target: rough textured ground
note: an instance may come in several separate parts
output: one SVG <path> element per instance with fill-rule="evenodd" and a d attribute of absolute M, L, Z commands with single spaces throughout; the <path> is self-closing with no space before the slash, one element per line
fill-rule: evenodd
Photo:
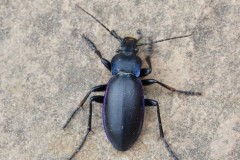
<path fill-rule="evenodd" d="M 136 36 L 136 30 L 141 29 L 145 36 L 144 41 L 150 36 L 155 40 L 169 37 L 194 33 L 192 37 L 170 41 L 155 45 L 154 55 L 152 56 L 153 72 L 148 78 L 154 78 L 179 89 L 192 90 L 204 92 L 202 97 L 188 97 L 183 95 L 173 94 L 157 85 L 146 87 L 145 92 L 146 97 L 158 100 L 161 106 L 161 112 L 165 135 L 171 146 L 180 159 L 203 160 L 209 159 L 216 160 L 235 160 L 240 159 L 240 82 L 240 4 L 239 0 L 203 0 L 199 1 L 155 0 L 114 1 L 100 0 L 84 1 L 70 0 L 43 0 L 39 1 L 15 0 L 0 0 L 0 7 L 0 160 L 60 160 L 69 157 L 81 140 L 86 130 L 88 110 L 87 103 L 85 106 L 86 110 L 80 112 L 74 119 L 66 131 L 60 129 L 66 120 L 89 89 L 98 84 L 106 83 L 111 75 L 103 66 L 98 58 L 89 49 L 81 37 L 84 32 L 94 41 L 105 57 L 110 60 L 119 44 L 113 37 L 87 15 L 75 8 L 76 2 L 96 16 L 110 28 L 117 30 L 121 36 Z M 140 138 L 132 148 L 125 152 L 115 151 L 108 141 L 103 130 L 101 115 L 101 105 L 96 104 L 94 108 L 93 129 L 96 134 L 90 134 L 89 138 L 82 150 L 74 159 L 115 159 L 126 160 L 143 159 L 151 160 L 171 159 L 159 137 L 155 108 L 146 110 L 144 126 Z M 147 47 L 142 47 L 140 55 L 143 59 Z"/>

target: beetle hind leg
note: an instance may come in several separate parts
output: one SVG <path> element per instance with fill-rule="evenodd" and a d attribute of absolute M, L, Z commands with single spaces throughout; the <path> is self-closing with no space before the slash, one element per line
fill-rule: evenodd
<path fill-rule="evenodd" d="M 104 85 L 99 85 L 92 88 L 85 96 L 81 101 L 78 106 L 78 108 L 76 108 L 69 118 L 68 118 L 66 122 L 63 126 L 62 128 L 65 129 L 68 125 L 71 120 L 76 114 L 80 109 L 82 107 L 83 109 L 83 105 L 89 96 L 92 92 L 98 92 L 105 91 L 107 86 L 106 84 L 102 84 Z"/>
<path fill-rule="evenodd" d="M 175 154 L 172 150 L 170 146 L 164 137 L 164 134 L 161 121 L 160 111 L 158 102 L 155 100 L 149 99 L 145 99 L 145 106 L 156 106 L 157 108 L 158 126 L 159 124 L 160 137 L 164 143 L 165 146 L 168 151 L 173 158 L 174 160 L 178 160 L 177 156 Z"/>
<path fill-rule="evenodd" d="M 81 143 L 77 148 L 74 153 L 73 153 L 69 159 L 69 160 L 73 160 L 72 159 L 81 149 L 86 141 L 87 138 L 89 134 L 92 130 L 92 125 L 91 127 L 92 123 L 92 102 L 103 103 L 104 99 L 104 96 L 92 96 L 90 99 L 90 105 L 89 103 L 90 108 L 89 109 L 89 113 L 88 124 L 87 131 Z"/>

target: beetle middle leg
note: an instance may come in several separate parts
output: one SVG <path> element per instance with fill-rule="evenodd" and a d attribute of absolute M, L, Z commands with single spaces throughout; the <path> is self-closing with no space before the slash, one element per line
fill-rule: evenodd
<path fill-rule="evenodd" d="M 73 153 L 69 159 L 69 160 L 73 160 L 72 159 L 80 150 L 83 146 L 86 141 L 88 135 L 92 130 L 92 103 L 95 102 L 99 103 L 103 103 L 104 99 L 104 96 L 92 96 L 90 99 L 89 109 L 89 113 L 88 124 L 87 131 L 81 143 L 77 148 L 74 153 Z"/>
<path fill-rule="evenodd" d="M 171 155 L 174 159 L 174 160 L 178 160 L 178 159 L 175 154 L 170 147 L 168 143 L 164 137 L 164 134 L 161 121 L 160 111 L 158 102 L 155 100 L 149 99 L 145 99 L 145 106 L 156 106 L 157 108 L 158 126 L 159 124 L 160 137 L 163 141 L 166 148 Z"/>
<path fill-rule="evenodd" d="M 66 128 L 70 121 L 79 110 L 82 106 L 83 108 L 83 104 L 84 104 L 86 100 L 92 92 L 98 92 L 105 91 L 107 86 L 106 84 L 102 85 L 99 85 L 92 88 L 85 96 L 80 102 L 78 106 L 78 109 L 77 107 L 68 119 L 64 125 L 63 128 L 64 129 Z"/>
<path fill-rule="evenodd" d="M 201 95 L 201 92 L 197 92 L 189 91 L 178 90 L 165 84 L 154 79 L 143 79 L 145 80 L 141 80 L 143 86 L 151 85 L 156 83 L 173 92 L 181 93 L 187 95 Z"/>
<path fill-rule="evenodd" d="M 100 58 L 103 65 L 110 71 L 111 71 L 111 61 L 110 63 L 107 59 L 103 58 L 101 53 L 97 48 L 93 42 L 86 36 L 84 34 L 82 35 L 83 39 L 85 39 L 88 45 L 91 49 L 93 51 L 94 51 L 95 54 Z"/>

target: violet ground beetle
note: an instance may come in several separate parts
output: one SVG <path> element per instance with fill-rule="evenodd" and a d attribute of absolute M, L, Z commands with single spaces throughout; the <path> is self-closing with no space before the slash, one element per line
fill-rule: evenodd
<path fill-rule="evenodd" d="M 103 103 L 102 112 L 103 125 L 107 136 L 113 147 L 120 151 L 125 151 L 129 149 L 139 137 L 143 125 L 145 106 L 154 106 L 157 110 L 157 115 L 160 134 L 160 137 L 171 156 L 176 160 L 178 159 L 177 157 L 170 147 L 164 136 L 161 120 L 158 101 L 151 99 L 144 99 L 143 86 L 151 85 L 156 83 L 171 91 L 187 95 L 202 95 L 198 92 L 186 91 L 178 90 L 154 79 L 148 79 L 140 80 L 139 77 L 143 77 L 148 75 L 151 73 L 152 69 L 150 57 L 152 53 L 153 44 L 156 43 L 190 36 L 193 34 L 164 39 L 156 41 L 149 39 L 149 43 L 138 43 L 142 37 L 140 30 L 137 32 L 140 38 L 126 37 L 122 38 L 113 30 L 109 30 L 105 25 L 92 15 L 78 5 L 75 6 L 90 16 L 109 32 L 112 36 L 120 42 L 120 47 L 116 50 L 117 54 L 112 58 L 111 62 L 103 58 L 101 53 L 94 44 L 87 36 L 83 35 L 83 38 L 94 53 L 98 56 L 105 67 L 112 73 L 112 77 L 107 84 L 99 85 L 92 88 L 86 95 L 80 103 L 78 107 L 68 119 L 63 128 L 66 128 L 70 121 L 83 105 L 91 93 L 105 91 L 105 95 L 101 96 L 97 95 L 90 98 L 90 105 L 88 123 L 87 131 L 81 143 L 69 159 L 71 160 L 80 150 L 83 146 L 92 128 L 91 126 L 92 116 L 92 102 Z M 143 46 L 148 45 L 146 60 L 149 68 L 141 68 L 142 64 L 142 60 L 137 55 L 139 46 Z"/>

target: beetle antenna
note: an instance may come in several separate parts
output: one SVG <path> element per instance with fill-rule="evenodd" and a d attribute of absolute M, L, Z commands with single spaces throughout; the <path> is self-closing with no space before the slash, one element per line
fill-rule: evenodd
<path fill-rule="evenodd" d="M 91 14 L 85 10 L 77 4 L 75 6 L 83 11 L 90 16 L 96 21 L 103 27 L 115 38 L 120 42 L 122 41 L 122 38 L 113 30 L 108 29 L 103 23 Z"/>
<path fill-rule="evenodd" d="M 191 32 L 191 34 L 182 36 L 173 37 L 159 40 L 148 43 L 140 43 L 136 45 L 139 46 L 140 46 L 153 44 L 165 41 L 176 39 L 188 37 L 194 34 L 192 34 Z"/>

